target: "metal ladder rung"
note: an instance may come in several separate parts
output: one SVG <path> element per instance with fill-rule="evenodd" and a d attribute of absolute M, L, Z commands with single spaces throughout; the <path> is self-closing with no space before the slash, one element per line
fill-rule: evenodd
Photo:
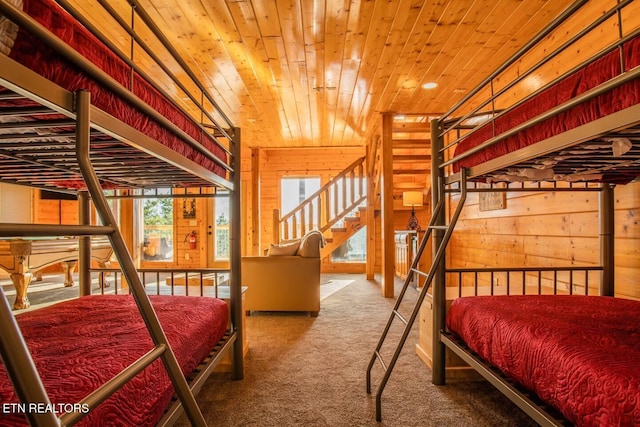
<path fill-rule="evenodd" d="M 413 268 L 409 269 L 414 273 L 420 275 L 424 277 L 429 277 L 429 274 L 420 270 Z"/>
<path fill-rule="evenodd" d="M 382 367 L 384 372 L 386 372 L 388 368 L 382 357 L 381 353 L 379 351 L 375 351 L 375 353 L 374 353 L 378 361 Z"/>
<path fill-rule="evenodd" d="M 445 231 L 449 229 L 449 225 L 435 225 L 427 227 L 434 230 L 445 230 Z"/>
<path fill-rule="evenodd" d="M 102 226 L 94 225 L 65 225 L 43 224 L 22 224 L 4 223 L 0 225 L 0 237 L 47 237 L 70 236 L 102 236 L 114 234 L 115 230 L 114 227 L 106 225 Z"/>
<path fill-rule="evenodd" d="M 408 323 L 408 322 L 397 309 L 394 309 L 393 312 L 396 317 L 405 325 L 409 324 Z"/>

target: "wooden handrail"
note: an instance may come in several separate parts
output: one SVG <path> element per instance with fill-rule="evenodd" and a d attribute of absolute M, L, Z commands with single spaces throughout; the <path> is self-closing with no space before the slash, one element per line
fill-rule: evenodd
<path fill-rule="evenodd" d="M 366 185 L 364 185 L 366 174 L 364 165 L 365 156 L 357 159 L 286 215 L 280 217 L 280 211 L 275 208 L 273 215 L 273 239 L 275 244 L 283 240 L 299 238 L 312 229 L 317 229 L 323 232 L 350 213 L 361 203 L 366 199 Z"/>

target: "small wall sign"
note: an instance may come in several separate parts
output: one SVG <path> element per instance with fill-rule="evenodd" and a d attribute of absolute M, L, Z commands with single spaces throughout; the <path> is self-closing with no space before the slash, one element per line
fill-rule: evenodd
<path fill-rule="evenodd" d="M 479 211 L 487 211 L 505 209 L 506 207 L 506 192 L 483 192 L 479 194 Z"/>

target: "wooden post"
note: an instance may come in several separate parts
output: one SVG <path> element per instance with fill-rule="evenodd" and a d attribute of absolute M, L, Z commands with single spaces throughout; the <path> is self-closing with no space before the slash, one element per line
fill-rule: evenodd
<path fill-rule="evenodd" d="M 375 238 L 375 189 L 374 174 L 369 172 L 373 169 L 369 167 L 365 170 L 367 170 L 366 190 L 367 194 L 366 215 L 367 230 L 366 253 L 366 280 L 374 280 L 375 274 L 376 253 Z M 376 161 L 371 157 L 373 151 L 369 148 L 367 155 L 367 160 L 368 164 Z"/>
<path fill-rule="evenodd" d="M 435 271 L 432 285 L 433 303 L 432 329 L 433 333 L 432 340 L 432 383 L 436 385 L 445 385 L 445 346 L 440 341 L 440 332 L 445 324 L 446 304 L 445 273 L 446 257 L 443 257 L 442 261 Z M 432 158 L 431 173 L 432 180 L 431 187 L 432 198 L 431 203 L 431 209 L 437 206 L 439 199 L 445 197 L 443 184 L 444 170 L 438 166 L 443 160 L 443 155 L 440 151 L 444 144 L 439 130 L 438 121 L 434 119 L 431 123 Z M 432 253 L 434 257 L 443 239 L 444 232 L 440 230 L 433 230 L 432 237 Z M 445 209 L 442 209 L 435 225 L 446 225 Z"/>
<path fill-rule="evenodd" d="M 614 185 L 603 184 L 602 190 L 599 194 L 600 239 L 600 261 L 603 268 L 601 277 L 599 293 L 604 296 L 614 296 L 614 281 L 615 259 L 614 255 L 615 245 L 615 208 Z"/>
<path fill-rule="evenodd" d="M 382 190 L 381 195 L 382 231 L 382 293 L 385 298 L 394 298 L 395 264 L 395 252 L 394 227 L 393 184 L 393 170 L 392 139 L 393 113 L 384 113 L 382 119 L 381 169 Z"/>
<path fill-rule="evenodd" d="M 261 242 L 260 239 L 261 235 L 260 220 L 261 213 L 260 206 L 260 149 L 254 148 L 251 151 L 251 214 L 251 255 L 256 256 L 262 255 L 260 253 Z"/>
<path fill-rule="evenodd" d="M 245 332 L 243 328 L 242 318 L 243 316 L 242 295 L 241 257 L 242 255 L 241 240 L 241 216 L 242 212 L 241 199 L 241 135 L 240 128 L 234 128 L 233 133 L 234 137 L 232 142 L 233 164 L 234 172 L 232 178 L 233 186 L 233 190 L 230 196 L 229 204 L 231 224 L 230 231 L 230 269 L 232 273 L 230 277 L 231 319 L 237 334 L 237 338 L 233 345 L 233 359 L 232 378 L 238 380 L 244 378 L 244 361 L 243 344 Z"/>

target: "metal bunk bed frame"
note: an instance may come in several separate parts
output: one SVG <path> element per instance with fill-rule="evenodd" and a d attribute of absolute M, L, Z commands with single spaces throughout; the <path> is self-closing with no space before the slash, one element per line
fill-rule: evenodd
<path fill-rule="evenodd" d="M 635 106 L 583 125 L 528 147 L 468 169 L 462 168 L 458 173 L 447 173 L 453 164 L 470 155 L 613 88 L 640 76 L 640 67 L 626 72 L 592 90 L 581 95 L 502 134 L 496 136 L 475 148 L 448 160 L 444 159 L 461 138 L 460 134 L 445 146 L 446 132 L 466 129 L 465 120 L 478 114 L 481 109 L 492 102 L 501 93 L 492 94 L 490 99 L 460 118 L 451 119 L 455 111 L 484 87 L 491 84 L 495 78 L 590 0 L 577 0 L 497 70 L 440 118 L 431 121 L 432 163 L 432 217 L 390 316 L 368 365 L 366 379 L 367 394 L 372 392 L 372 371 L 376 360 L 380 364 L 383 374 L 376 392 L 376 420 L 382 421 L 381 397 L 402 349 L 408 337 L 426 295 L 431 291 L 433 299 L 432 384 L 445 385 L 445 351 L 447 347 L 460 357 L 540 425 L 547 426 L 567 425 L 562 415 L 510 381 L 471 352 L 462 344 L 447 333 L 445 327 L 446 305 L 446 273 L 456 270 L 446 268 L 446 248 L 469 192 L 599 191 L 599 209 L 600 265 L 588 268 L 580 267 L 557 267 L 557 271 L 600 271 L 599 295 L 614 296 L 614 209 L 615 205 L 614 185 L 602 184 L 596 187 L 587 185 L 566 188 L 524 187 L 514 188 L 510 186 L 485 188 L 468 187 L 467 182 L 471 183 L 505 167 L 525 163 L 531 159 L 547 155 L 562 148 L 575 146 L 596 136 L 616 135 L 632 127 L 637 131 L 640 124 L 640 106 Z M 425 281 L 409 317 L 399 312 L 403 298 L 415 275 L 423 276 Z M 383 349 L 394 321 L 400 321 L 405 327 L 389 361 L 384 360 Z M 623 0 L 579 33 L 583 35 L 608 18 L 616 15 L 622 28 L 620 11 L 634 0 Z M 431 235 L 433 250 L 432 263 L 429 272 L 419 270 L 418 263 Z M 459 200 L 455 211 L 447 222 L 445 208 L 447 194 L 459 193 Z M 636 30 L 599 54 L 600 57 L 638 34 L 640 30 Z M 516 83 L 550 59 L 549 57 L 533 65 L 529 72 L 523 72 L 512 84 Z M 581 38 L 577 35 L 564 43 L 550 58 Z M 491 115 L 496 117 L 510 110 L 502 110 Z M 554 276 L 554 290 L 558 286 Z M 573 283 L 569 283 L 569 290 L 573 289 Z M 566 73 L 575 71 L 577 67 Z"/>
<path fill-rule="evenodd" d="M 163 173 L 147 177 L 151 185 L 159 185 L 173 179 L 195 186 L 218 186 L 228 189 L 231 195 L 230 214 L 232 218 L 240 218 L 240 198 L 236 196 L 240 187 L 239 161 L 240 149 L 240 131 L 218 110 L 230 128 L 225 130 L 214 122 L 218 135 L 227 138 L 231 149 L 225 151 L 233 158 L 230 166 L 210 153 L 204 153 L 225 169 L 231 178 L 227 180 L 189 160 L 181 157 L 166 147 L 91 105 L 90 94 L 84 90 L 73 94 L 27 69 L 4 55 L 0 55 L 0 84 L 20 96 L 35 100 L 49 112 L 61 113 L 75 121 L 75 147 L 64 146 L 66 155 L 70 150 L 75 152 L 77 165 L 61 167 L 28 160 L 20 155 L 14 158 L 26 165 L 25 175 L 37 174 L 44 167 L 54 174 L 47 176 L 54 179 L 82 177 L 88 190 L 79 192 L 80 225 L 0 224 L 0 238 L 21 237 L 80 236 L 79 260 L 81 280 L 88 280 L 90 263 L 90 236 L 107 235 L 153 341 L 156 347 L 80 402 L 93 409 L 155 360 L 161 358 L 179 399 L 167 411 L 161 423 L 167 425 L 173 423 L 184 410 L 192 425 L 207 426 L 194 396 L 225 351 L 233 349 L 233 379 L 243 378 L 240 258 L 240 221 L 232 221 L 230 236 L 230 268 L 233 273 L 230 278 L 232 328 L 207 367 L 197 375 L 190 386 L 182 373 L 138 275 L 134 263 L 107 203 L 100 181 L 122 184 L 118 176 L 128 165 L 113 169 L 106 167 L 104 162 L 94 163 L 90 150 L 92 128 L 127 144 L 142 152 L 151 163 L 159 161 L 165 166 Z M 0 338 L 0 354 L 20 402 L 33 402 L 50 405 L 50 401 L 4 292 L 0 289 L 0 323 L 4 332 Z M 155 112 L 47 31 L 24 13 L 2 0 L 0 0 L 0 12 L 47 42 L 83 69 L 90 71 L 94 77 L 155 118 Z M 80 412 L 69 412 L 57 417 L 53 411 L 26 412 L 29 425 L 48 426 L 73 425 L 86 415 Z M 89 195 L 104 225 L 89 225 Z M 160 115 L 158 120 L 194 145 L 199 145 Z M 48 188 L 47 179 L 32 183 L 34 187 Z M 29 179 L 4 180 L 24 185 Z M 4 155 L 12 158 L 5 150 Z"/>

